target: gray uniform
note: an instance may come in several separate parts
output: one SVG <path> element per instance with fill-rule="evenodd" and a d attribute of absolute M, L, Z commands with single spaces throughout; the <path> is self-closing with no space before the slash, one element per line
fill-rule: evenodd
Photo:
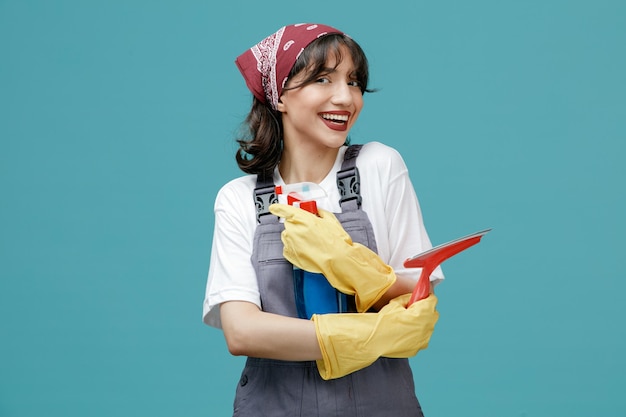
<path fill-rule="evenodd" d="M 237 389 L 233 417 L 278 417 L 282 416 L 317 417 L 371 417 L 382 416 L 424 417 L 416 397 L 412 373 L 407 359 L 381 358 L 368 367 L 341 378 L 326 381 L 320 378 L 315 361 L 291 362 L 248 357 Z M 257 275 L 263 311 L 298 318 L 294 296 L 293 267 L 282 255 L 283 247 L 280 234 L 285 228 L 267 209 L 272 202 L 276 202 L 273 182 L 258 178 L 255 198 L 259 223 L 255 233 L 252 260 Z M 376 251 L 376 243 L 372 227 L 367 214 L 360 208 L 359 179 L 355 163 L 361 146 L 353 145 L 347 149 L 341 170 L 337 174 L 338 184 L 342 197 L 341 201 L 342 213 L 335 214 L 353 240 Z"/>

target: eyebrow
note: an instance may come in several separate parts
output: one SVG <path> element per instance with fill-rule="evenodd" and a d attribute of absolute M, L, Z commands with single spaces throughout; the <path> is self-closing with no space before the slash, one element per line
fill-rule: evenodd
<path fill-rule="evenodd" d="M 336 72 L 336 67 L 332 68 L 326 67 L 324 67 L 320 69 L 320 73 L 324 74 L 325 73 L 331 73 Z"/>
<path fill-rule="evenodd" d="M 327 67 L 323 67 L 318 74 L 328 74 L 333 73 L 337 71 L 337 67 L 331 68 Z M 358 78 L 358 71 L 356 68 L 349 72 L 348 75 L 349 77 Z"/>

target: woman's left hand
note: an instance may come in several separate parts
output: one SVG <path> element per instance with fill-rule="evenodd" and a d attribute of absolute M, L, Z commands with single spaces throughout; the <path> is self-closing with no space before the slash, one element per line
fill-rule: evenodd
<path fill-rule="evenodd" d="M 269 207 L 270 212 L 285 219 L 285 229 L 281 235 L 284 246 L 283 255 L 293 264 L 306 271 L 323 274 L 332 286 L 343 293 L 355 296 L 358 311 L 366 311 L 373 306 L 394 283 L 396 279 L 393 269 L 384 263 L 377 254 L 361 244 L 353 242 L 333 213 L 320 209 L 318 215 L 313 214 L 299 208 L 283 204 L 274 204 Z"/>

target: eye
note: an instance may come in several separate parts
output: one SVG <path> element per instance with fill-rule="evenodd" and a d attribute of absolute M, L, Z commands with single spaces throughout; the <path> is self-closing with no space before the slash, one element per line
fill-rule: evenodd
<path fill-rule="evenodd" d="M 315 80 L 316 83 L 325 84 L 330 83 L 330 80 L 328 78 L 324 77 L 320 77 Z"/>
<path fill-rule="evenodd" d="M 361 87 L 361 83 L 357 80 L 351 80 L 353 81 L 349 81 L 348 84 L 349 86 L 354 87 L 360 88 Z"/>

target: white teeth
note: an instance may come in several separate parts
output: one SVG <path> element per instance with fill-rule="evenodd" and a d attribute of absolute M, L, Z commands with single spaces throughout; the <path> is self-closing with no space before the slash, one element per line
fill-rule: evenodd
<path fill-rule="evenodd" d="M 347 122 L 348 121 L 348 117 L 347 115 L 327 114 L 321 114 L 322 118 L 335 121 Z"/>

